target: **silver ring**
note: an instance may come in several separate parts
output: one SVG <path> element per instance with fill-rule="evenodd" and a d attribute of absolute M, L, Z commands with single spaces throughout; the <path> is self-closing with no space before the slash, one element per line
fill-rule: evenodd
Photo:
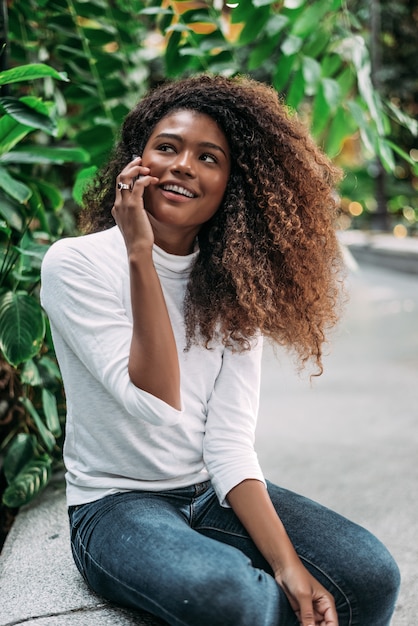
<path fill-rule="evenodd" d="M 118 182 L 117 187 L 120 190 L 128 190 L 130 189 L 130 185 L 125 183 Z"/>

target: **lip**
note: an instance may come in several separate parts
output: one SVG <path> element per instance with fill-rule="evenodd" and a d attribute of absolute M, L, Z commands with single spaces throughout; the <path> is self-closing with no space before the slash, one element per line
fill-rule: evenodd
<path fill-rule="evenodd" d="M 158 186 L 160 191 L 167 199 L 172 200 L 178 202 L 186 202 L 194 199 L 199 196 L 194 189 L 186 185 L 182 181 L 174 180 L 168 180 L 161 182 Z M 165 189 L 163 188 L 170 185 L 182 188 L 191 194 L 193 194 L 193 197 L 182 195 L 170 190 Z"/>

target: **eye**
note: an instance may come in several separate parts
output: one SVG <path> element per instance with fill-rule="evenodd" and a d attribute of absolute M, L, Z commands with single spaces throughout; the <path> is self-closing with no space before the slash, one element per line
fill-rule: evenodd
<path fill-rule="evenodd" d="M 175 152 L 175 147 L 169 144 L 162 144 L 157 146 L 157 150 L 159 151 L 166 152 Z"/>
<path fill-rule="evenodd" d="M 216 163 L 218 162 L 216 157 L 212 154 L 208 153 L 205 153 L 201 155 L 200 159 L 206 162 L 211 163 Z"/>

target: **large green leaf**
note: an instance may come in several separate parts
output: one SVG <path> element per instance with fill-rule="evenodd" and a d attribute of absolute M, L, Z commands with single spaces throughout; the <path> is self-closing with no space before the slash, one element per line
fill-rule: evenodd
<path fill-rule="evenodd" d="M 23 365 L 21 373 L 21 379 L 22 383 L 27 385 L 34 386 L 38 386 L 42 384 L 42 378 L 39 371 L 37 365 L 33 359 L 28 359 Z"/>
<path fill-rule="evenodd" d="M 332 119 L 326 139 L 325 145 L 325 149 L 327 153 L 331 158 L 335 158 L 340 152 L 343 146 L 344 140 L 355 132 L 357 126 L 352 118 L 344 107 L 340 107 Z"/>
<path fill-rule="evenodd" d="M 328 12 L 330 3 L 329 0 L 318 0 L 320 1 L 313 2 L 305 8 L 298 17 L 295 22 L 292 29 L 292 33 L 300 37 L 305 38 L 311 33 L 315 31 L 323 16 Z"/>
<path fill-rule="evenodd" d="M 29 133 L 34 129 L 20 123 L 9 115 L 5 115 L 0 118 L 0 155 L 3 155 L 9 151 Z"/>
<path fill-rule="evenodd" d="M 305 85 L 303 71 L 300 67 L 295 74 L 291 82 L 289 91 L 287 97 L 287 104 L 292 108 L 296 109 L 302 100 L 305 92 Z"/>
<path fill-rule="evenodd" d="M 34 435 L 26 433 L 18 433 L 14 438 L 7 450 L 4 460 L 3 468 L 6 479 L 9 484 L 13 481 L 16 476 L 29 461 L 33 458 L 36 446 L 36 438 Z"/>
<path fill-rule="evenodd" d="M 33 97 L 22 98 L 18 99 L 13 97 L 4 97 L 0 99 L 0 104 L 5 111 L 12 117 L 20 123 L 30 127 L 42 130 L 48 134 L 57 135 L 57 127 L 56 122 L 44 111 L 48 109 L 41 100 Z"/>
<path fill-rule="evenodd" d="M 88 152 L 80 148 L 47 147 L 35 145 L 19 148 L 0 157 L 0 162 L 7 163 L 28 163 L 47 164 L 52 163 L 61 164 L 67 162 L 87 163 L 89 160 L 89 156 Z"/>
<path fill-rule="evenodd" d="M 247 20 L 240 34 L 239 41 L 240 45 L 245 45 L 251 43 L 257 38 L 267 22 L 270 15 L 270 6 L 264 6 L 252 10 L 250 19 Z"/>
<path fill-rule="evenodd" d="M 282 55 L 278 62 L 276 66 L 275 74 L 273 80 L 274 87 L 279 91 L 283 90 L 288 82 L 294 65 L 296 60 L 296 55 L 288 56 Z"/>
<path fill-rule="evenodd" d="M 0 166 L 0 187 L 10 196 L 16 200 L 20 203 L 24 203 L 27 202 L 31 195 L 31 190 L 28 186 L 13 178 L 6 169 Z"/>
<path fill-rule="evenodd" d="M 35 355 L 39 352 L 45 332 L 45 323 L 42 310 L 37 300 L 25 292 L 16 292 L 8 291 L 0 295 L 0 349 L 6 359 L 11 365 L 16 366 Z"/>
<path fill-rule="evenodd" d="M 302 68 L 305 85 L 306 95 L 312 95 L 316 92 L 317 88 L 321 75 L 321 66 L 316 59 L 311 58 L 313 57 L 304 56 L 302 60 Z"/>
<path fill-rule="evenodd" d="M 66 74 L 62 72 L 58 72 L 53 68 L 41 63 L 29 64 L 6 70 L 0 73 L 0 85 L 8 84 L 17 82 L 30 81 L 41 78 L 50 77 L 59 80 L 68 81 Z"/>
<path fill-rule="evenodd" d="M 56 438 L 61 435 L 61 427 L 59 419 L 56 400 L 55 396 L 52 392 L 45 388 L 42 388 L 42 399 L 43 409 L 45 416 L 46 421 L 48 428 Z"/>
<path fill-rule="evenodd" d="M 51 431 L 46 427 L 41 417 L 28 397 L 21 397 L 19 400 L 28 412 L 33 419 L 34 422 L 38 431 L 39 435 L 48 451 L 51 452 L 55 444 L 55 438 Z"/>
<path fill-rule="evenodd" d="M 302 47 L 303 43 L 303 39 L 297 36 L 290 34 L 283 42 L 281 45 L 281 49 L 282 53 L 286 56 L 291 56 L 297 53 Z"/>
<path fill-rule="evenodd" d="M 17 231 L 21 231 L 24 223 L 24 219 L 22 213 L 22 206 L 6 194 L 0 189 L 0 214 L 6 221 L 8 225 Z"/>
<path fill-rule="evenodd" d="M 33 459 L 26 464 L 15 478 L 9 485 L 5 491 L 3 497 L 3 503 L 7 506 L 13 508 L 17 508 L 29 503 L 32 499 L 44 489 L 48 483 L 51 475 L 51 471 L 52 459 L 48 454 L 44 454 L 39 457 Z"/>
<path fill-rule="evenodd" d="M 83 169 L 78 172 L 72 192 L 73 198 L 77 203 L 78 205 L 82 206 L 82 202 L 83 194 L 85 190 L 92 181 L 97 171 L 97 166 L 91 166 Z"/>

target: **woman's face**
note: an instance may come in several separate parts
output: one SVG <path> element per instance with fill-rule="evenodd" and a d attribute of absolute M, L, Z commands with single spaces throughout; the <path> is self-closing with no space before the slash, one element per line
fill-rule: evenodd
<path fill-rule="evenodd" d="M 145 146 L 142 156 L 142 164 L 150 168 L 150 174 L 160 179 L 158 184 L 147 186 L 144 195 L 144 204 L 156 232 L 174 231 L 179 234 L 183 233 L 195 237 L 201 226 L 215 214 L 221 204 L 226 188 L 230 172 L 230 151 L 225 135 L 215 121 L 208 115 L 189 110 L 180 110 L 167 115 L 157 124 Z"/>

